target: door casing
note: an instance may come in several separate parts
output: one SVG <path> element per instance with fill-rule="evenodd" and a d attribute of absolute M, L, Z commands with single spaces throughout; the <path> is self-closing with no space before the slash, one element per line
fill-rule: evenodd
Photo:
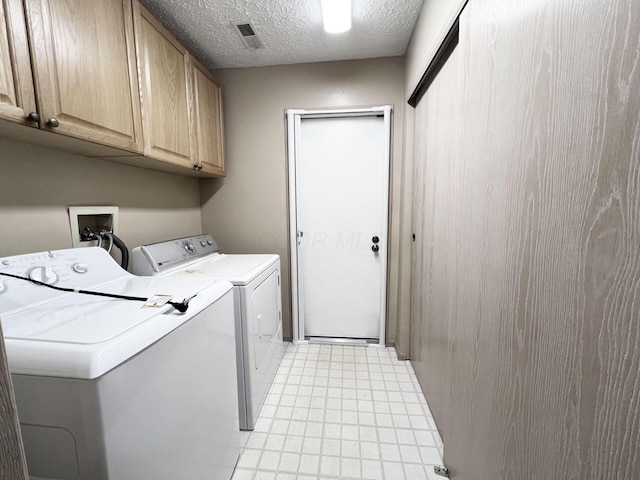
<path fill-rule="evenodd" d="M 298 169 L 300 137 L 300 121 L 305 118 L 325 118 L 359 116 L 376 116 L 383 115 L 385 132 L 385 156 L 389 166 L 391 162 L 391 117 L 392 109 L 390 105 L 376 107 L 345 109 L 321 109 L 317 110 L 291 109 L 286 109 L 287 127 L 288 182 L 289 192 L 289 232 L 291 287 L 292 313 L 292 343 L 297 344 L 308 344 L 305 335 L 303 298 L 300 285 L 302 274 L 301 270 L 302 266 L 299 260 L 298 235 L 299 229 L 297 184 L 298 186 Z M 388 265 L 388 249 L 387 254 L 382 257 L 381 267 L 380 316 L 379 341 L 378 345 L 384 347 L 386 340 L 386 309 Z M 388 228 L 389 224 L 389 183 L 390 169 L 386 168 L 386 182 L 387 188 L 383 207 L 387 213 L 384 217 L 385 221 L 383 228 L 389 238 Z"/>

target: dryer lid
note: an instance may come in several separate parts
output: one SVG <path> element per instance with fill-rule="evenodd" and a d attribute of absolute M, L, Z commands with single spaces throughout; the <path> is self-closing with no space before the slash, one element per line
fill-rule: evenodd
<path fill-rule="evenodd" d="M 217 254 L 190 264 L 187 268 L 175 269 L 170 272 L 173 274 L 187 275 L 195 277 L 202 276 L 225 279 L 237 286 L 244 286 L 249 284 L 263 272 L 270 267 L 279 261 L 279 256 L 274 254 Z"/>

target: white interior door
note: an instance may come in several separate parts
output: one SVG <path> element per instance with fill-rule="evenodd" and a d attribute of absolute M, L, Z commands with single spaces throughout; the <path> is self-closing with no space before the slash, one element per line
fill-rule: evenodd
<path fill-rule="evenodd" d="M 383 339 L 386 290 L 388 193 L 389 169 L 389 111 L 372 113 L 365 116 L 301 116 L 296 124 L 295 177 L 297 235 L 294 246 L 297 253 L 297 310 L 300 333 L 307 337 Z"/>

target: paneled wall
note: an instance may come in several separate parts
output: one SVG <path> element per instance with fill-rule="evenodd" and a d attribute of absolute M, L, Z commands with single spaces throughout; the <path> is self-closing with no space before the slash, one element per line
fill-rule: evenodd
<path fill-rule="evenodd" d="M 471 0 L 462 14 L 459 44 L 416 110 L 415 231 L 412 307 L 412 360 L 445 442 L 445 462 L 456 480 L 608 479 L 625 480 L 640 478 L 640 53 L 640 2 L 633 0 L 584 1 L 580 0 Z"/>
<path fill-rule="evenodd" d="M 412 253 L 412 283 L 413 291 L 411 309 L 417 321 L 412 322 L 410 358 L 414 359 L 413 365 L 418 377 L 429 380 L 422 384 L 431 407 L 438 415 L 437 420 L 443 439 L 448 432 L 450 409 L 449 410 L 453 338 L 449 333 L 449 325 L 455 317 L 456 301 L 449 293 L 455 286 L 456 279 L 452 277 L 451 261 L 455 256 L 455 237 L 449 217 L 454 207 L 455 197 L 449 194 L 455 187 L 456 175 L 459 133 L 460 75 L 458 49 L 456 49 L 443 67 L 416 110 L 415 121 L 415 134 L 414 228 L 416 239 Z M 427 314 L 421 321 L 418 316 L 422 313 Z"/>

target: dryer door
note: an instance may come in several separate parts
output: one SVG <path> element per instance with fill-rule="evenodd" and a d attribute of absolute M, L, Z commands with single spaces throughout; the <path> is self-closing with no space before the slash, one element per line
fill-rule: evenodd
<path fill-rule="evenodd" d="M 279 271 L 274 271 L 261 283 L 251 292 L 252 313 L 254 340 L 253 345 L 254 349 L 253 368 L 259 371 L 267 359 L 269 351 L 274 341 L 281 342 L 281 316 L 278 299 L 279 287 Z M 280 332 L 280 338 L 278 338 Z"/>
<path fill-rule="evenodd" d="M 282 330 L 279 269 L 275 269 L 261 276 L 245 288 L 245 305 L 249 330 L 249 357 L 244 371 L 249 375 L 250 393 L 247 400 L 249 404 L 247 409 L 249 430 L 257 419 L 278 367 L 283 354 L 282 343 Z"/>

